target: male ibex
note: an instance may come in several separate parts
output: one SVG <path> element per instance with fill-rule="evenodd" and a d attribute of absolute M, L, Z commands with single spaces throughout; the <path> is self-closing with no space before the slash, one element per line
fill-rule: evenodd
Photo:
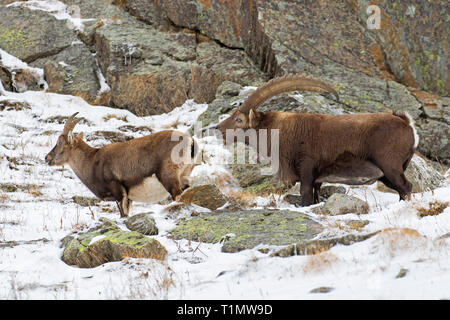
<path fill-rule="evenodd" d="M 143 137 L 130 140 L 126 142 L 113 143 L 100 148 L 93 148 L 84 142 L 82 133 L 74 137 L 72 131 L 81 118 L 75 119 L 76 112 L 66 122 L 63 132 L 59 137 L 55 146 L 44 158 L 49 165 L 60 165 L 69 164 L 72 169 L 81 181 L 98 197 L 103 200 L 116 200 L 121 217 L 128 216 L 131 201 L 153 202 L 161 200 L 170 195 L 175 200 L 189 184 L 189 177 L 199 154 L 197 143 L 188 135 L 177 131 L 169 130 L 159 132 Z"/>
<path fill-rule="evenodd" d="M 418 143 L 418 137 L 409 115 L 401 112 L 370 114 L 327 115 L 317 114 L 299 114 L 283 112 L 257 112 L 256 108 L 267 99 L 284 92 L 308 90 L 323 93 L 331 93 L 338 98 L 336 91 L 324 82 L 309 76 L 297 75 L 273 79 L 253 92 L 240 107 L 233 112 L 230 117 L 219 123 L 218 128 L 225 137 L 226 129 L 266 129 L 268 134 L 268 144 L 270 144 L 270 129 L 279 129 L 279 177 L 284 184 L 291 186 L 300 181 L 301 185 L 300 190 L 303 207 L 319 202 L 319 192 L 322 182 L 341 183 L 352 185 L 369 184 L 379 180 L 399 193 L 401 199 L 409 198 L 412 188 L 404 173 L 414 153 Z"/>

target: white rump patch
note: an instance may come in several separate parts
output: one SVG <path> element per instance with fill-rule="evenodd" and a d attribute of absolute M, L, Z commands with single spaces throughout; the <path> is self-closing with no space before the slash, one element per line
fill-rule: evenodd
<path fill-rule="evenodd" d="M 151 177 L 144 179 L 142 183 L 133 187 L 129 189 L 128 198 L 131 200 L 141 202 L 151 203 L 155 203 L 165 199 L 170 195 L 158 179 L 154 173 Z"/>
<path fill-rule="evenodd" d="M 417 133 L 416 128 L 414 126 L 414 122 L 413 118 L 408 114 L 410 113 L 405 112 L 404 113 L 409 120 L 409 123 L 413 131 L 414 137 L 414 148 L 418 148 L 417 147 L 419 143 L 419 137 Z"/>

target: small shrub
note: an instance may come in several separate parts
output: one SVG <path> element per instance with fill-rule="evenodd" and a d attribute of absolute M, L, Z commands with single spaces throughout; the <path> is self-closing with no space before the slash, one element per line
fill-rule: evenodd
<path fill-rule="evenodd" d="M 6 194 L 0 193 L 0 203 L 3 203 L 7 201 L 8 200 L 8 196 Z"/>
<path fill-rule="evenodd" d="M 16 185 L 12 184 L 1 184 L 0 186 L 0 190 L 2 190 L 2 191 L 10 193 L 15 192 L 19 189 L 18 188 Z"/>
<path fill-rule="evenodd" d="M 421 218 L 427 216 L 433 216 L 437 215 L 441 213 L 448 207 L 449 203 L 450 202 L 441 202 L 437 200 L 434 201 L 430 202 L 429 203 L 429 208 L 422 207 L 422 208 L 417 209 L 417 215 Z"/>
<path fill-rule="evenodd" d="M 320 253 L 309 256 L 307 260 L 303 266 L 303 271 L 306 273 L 317 273 L 322 272 L 332 267 L 332 265 L 337 263 L 339 260 L 337 256 L 329 252 L 323 252 L 321 253 Z"/>
<path fill-rule="evenodd" d="M 103 120 L 106 122 L 113 118 L 124 122 L 128 122 L 127 116 L 120 116 L 112 114 L 109 114 L 105 116 L 104 115 Z"/>

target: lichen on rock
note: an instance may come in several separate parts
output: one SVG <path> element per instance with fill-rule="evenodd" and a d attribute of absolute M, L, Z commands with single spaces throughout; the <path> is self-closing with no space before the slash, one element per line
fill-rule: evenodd
<path fill-rule="evenodd" d="M 161 260 L 165 259 L 167 252 L 165 248 L 155 239 L 149 238 L 138 232 L 121 230 L 114 222 L 106 219 L 101 219 L 101 223 L 85 232 L 80 233 L 75 237 L 64 242 L 65 247 L 61 259 L 67 264 L 84 268 L 92 268 L 108 262 L 119 261 L 127 257 L 140 258 L 148 258 Z"/>
<path fill-rule="evenodd" d="M 241 211 L 218 211 L 210 213 L 202 213 L 197 216 L 179 223 L 177 227 L 170 231 L 171 236 L 175 239 L 190 239 L 195 241 L 213 243 L 223 241 L 222 252 L 235 252 L 252 248 L 260 244 L 269 245 L 285 245 L 294 243 L 304 239 L 310 239 L 322 231 L 322 226 L 304 214 L 296 212 L 284 210 L 246 210 Z"/>

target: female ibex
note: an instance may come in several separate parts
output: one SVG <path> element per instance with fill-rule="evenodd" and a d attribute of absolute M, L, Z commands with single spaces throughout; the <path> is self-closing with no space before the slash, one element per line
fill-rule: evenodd
<path fill-rule="evenodd" d="M 115 200 L 117 204 L 122 218 L 128 215 L 132 200 L 147 202 L 153 202 L 161 200 L 170 194 L 174 201 L 189 184 L 188 178 L 197 162 L 198 144 L 188 135 L 177 131 L 169 130 L 159 132 L 143 137 L 130 140 L 126 142 L 113 143 L 100 148 L 93 148 L 84 142 L 82 133 L 74 137 L 72 131 L 81 118 L 75 119 L 76 112 L 66 122 L 63 132 L 59 137 L 55 146 L 45 158 L 46 162 L 50 165 L 60 165 L 69 164 L 72 169 L 81 181 L 98 197 L 103 200 Z"/>
<path fill-rule="evenodd" d="M 401 200 L 410 197 L 412 186 L 404 174 L 418 144 L 418 137 L 412 122 L 408 114 L 401 112 L 369 114 L 324 115 L 320 114 L 299 114 L 283 112 L 257 112 L 256 108 L 267 99 L 284 92 L 306 90 L 324 93 L 331 93 L 337 97 L 336 91 L 324 82 L 309 76 L 297 75 L 273 79 L 253 92 L 240 107 L 234 111 L 230 117 L 219 123 L 218 128 L 225 137 L 227 129 L 254 129 L 258 130 L 266 129 L 268 134 L 268 144 L 270 144 L 270 129 L 279 129 L 279 177 L 286 185 L 291 186 L 297 182 L 301 182 L 300 192 L 302 197 L 302 205 L 307 206 L 319 201 L 319 191 L 322 182 L 351 184 L 368 184 L 379 180 L 399 193 Z"/>

